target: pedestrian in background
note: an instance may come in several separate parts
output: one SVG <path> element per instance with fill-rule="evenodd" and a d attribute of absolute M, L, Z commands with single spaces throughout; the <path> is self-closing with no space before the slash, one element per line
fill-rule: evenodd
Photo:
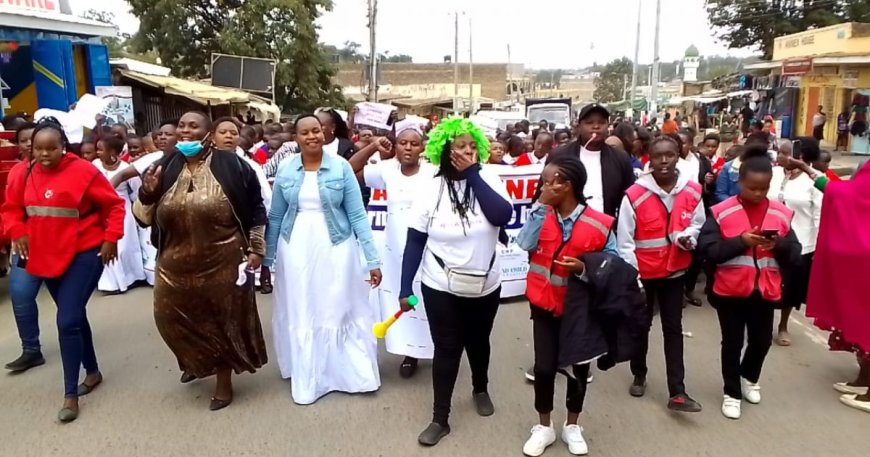
<path fill-rule="evenodd" d="M 501 288 L 501 269 L 496 250 L 500 231 L 513 217 L 514 211 L 505 186 L 498 175 L 479 165 L 489 159 L 489 144 L 483 132 L 467 119 L 455 117 L 443 120 L 430 133 L 425 152 L 428 160 L 439 169 L 436 177 L 420 188 L 414 203 L 414 213 L 410 222 L 403 260 L 400 297 L 402 310 L 411 310 L 407 298 L 413 294 L 413 282 L 421 263 L 422 291 L 435 350 L 432 369 L 434 401 L 432 423 L 419 435 L 418 440 L 422 445 L 433 446 L 450 433 L 449 417 L 452 397 L 463 352 L 467 355 L 472 376 L 472 397 L 479 416 L 494 415 L 494 407 L 488 391 L 488 373 L 490 358 L 490 336 L 498 308 Z"/>
<path fill-rule="evenodd" d="M 785 205 L 794 212 L 792 227 L 802 248 L 800 262 L 783 266 L 783 296 L 779 306 L 781 313 L 777 335 L 773 341 L 780 346 L 790 346 L 792 342 L 788 330 L 788 323 L 792 310 L 799 310 L 806 301 L 811 269 L 822 211 L 823 193 L 815 188 L 813 179 L 806 173 L 791 164 L 793 145 L 791 141 L 785 140 L 779 146 L 778 166 L 773 168 L 773 176 L 768 198 L 776 200 Z M 809 165 L 818 160 L 820 153 L 818 142 L 811 137 L 799 137 L 794 142 L 799 145 L 800 155 L 798 159 Z"/>
<path fill-rule="evenodd" d="M 710 302 L 717 311 L 722 335 L 721 360 L 724 389 L 722 412 L 728 419 L 740 419 L 742 412 L 742 399 L 757 405 L 761 400 L 760 377 L 764 361 L 771 345 L 774 310 L 782 298 L 782 266 L 798 263 L 800 256 L 800 244 L 791 226 L 793 212 L 781 202 L 767 198 L 773 171 L 765 145 L 755 144 L 747 147 L 739 172 L 740 194 L 714 206 L 701 232 L 699 248 L 704 258 L 716 265 Z"/>
<path fill-rule="evenodd" d="M 259 270 L 265 250 L 264 235 L 266 215 L 257 178 L 252 168 L 232 151 L 219 151 L 212 147 L 212 122 L 201 112 L 186 112 L 179 121 L 176 129 L 180 141 L 146 172 L 134 210 L 139 223 L 152 227 L 152 242 L 158 251 L 154 297 L 154 315 L 157 328 L 166 344 L 176 357 L 182 374 L 181 383 L 216 376 L 216 384 L 208 409 L 215 411 L 230 405 L 233 400 L 232 373 L 254 372 L 266 363 L 267 357 L 253 286 L 253 272 Z M 242 272 L 245 280 L 238 283 Z"/>
<path fill-rule="evenodd" d="M 57 306 L 57 323 L 64 377 L 64 401 L 57 418 L 62 422 L 72 422 L 79 414 L 79 396 L 90 394 L 103 379 L 98 367 L 91 328 L 88 321 L 86 307 L 105 266 L 117 258 L 117 243 L 124 233 L 124 203 L 109 183 L 93 165 L 68 152 L 70 146 L 62 127 L 52 118 L 46 118 L 34 129 L 32 151 L 34 160 L 21 180 L 10 183 L 16 187 L 7 188 L 7 199 L 3 206 L 3 223 L 21 260 L 20 266 L 33 276 L 42 279 Z M 87 374 L 79 385 L 80 371 L 83 367 Z"/>
<path fill-rule="evenodd" d="M 633 397 L 643 397 L 646 391 L 648 341 L 656 303 L 660 311 L 669 394 L 668 409 L 684 412 L 700 412 L 702 405 L 686 394 L 682 320 L 684 276 L 692 263 L 700 230 L 705 220 L 701 186 L 677 169 L 677 163 L 680 159 L 680 145 L 667 134 L 652 141 L 649 165 L 651 173 L 640 177 L 627 191 L 619 212 L 618 235 L 618 249 L 621 257 L 638 270 L 647 298 L 645 334 L 636 355 L 630 363 L 634 380 L 629 390 Z"/>
<path fill-rule="evenodd" d="M 21 355 L 13 361 L 6 364 L 5 368 L 12 372 L 23 372 L 37 366 L 43 365 L 45 361 L 41 350 L 38 314 L 37 296 L 43 283 L 42 279 L 30 274 L 20 264 L 20 255 L 13 250 L 10 261 L 9 293 L 18 334 L 21 341 L 22 351 Z M 19 147 L 21 160 L 13 166 L 8 175 L 4 201 L 8 202 L 17 199 L 9 193 L 22 188 L 22 183 L 33 165 L 32 148 L 32 139 L 36 124 L 28 122 L 20 123 L 16 134 L 16 142 Z M 10 236 L 6 218 L 4 216 L 4 237 Z"/>

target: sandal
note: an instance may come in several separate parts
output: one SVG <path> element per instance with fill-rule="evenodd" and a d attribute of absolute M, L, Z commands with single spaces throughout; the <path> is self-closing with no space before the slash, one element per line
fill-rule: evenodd
<path fill-rule="evenodd" d="M 98 372 L 98 378 L 95 383 L 90 385 L 84 382 L 79 385 L 77 389 L 77 396 L 84 396 L 89 394 L 95 390 L 95 388 L 101 384 L 103 380 L 102 374 Z"/>
<path fill-rule="evenodd" d="M 415 373 L 417 369 L 418 365 L 418 360 L 410 357 L 406 357 L 403 361 L 400 367 L 399 373 L 401 377 L 407 379 L 412 377 Z"/>
<path fill-rule="evenodd" d="M 219 399 L 213 396 L 210 401 L 209 409 L 212 411 L 217 411 L 221 409 L 225 408 L 231 404 L 233 400 L 232 398 L 225 400 Z"/>
<path fill-rule="evenodd" d="M 791 346 L 792 343 L 788 333 L 786 332 L 779 332 L 777 336 L 774 341 L 778 346 L 785 347 Z"/>
<path fill-rule="evenodd" d="M 187 372 L 184 372 L 181 377 L 180 379 L 180 383 L 185 384 L 189 383 L 197 379 L 198 378 L 194 375 Z"/>
<path fill-rule="evenodd" d="M 271 273 L 265 266 L 261 272 L 260 283 L 261 284 L 260 289 L 261 294 L 266 295 L 270 295 L 273 291 L 273 286 L 271 282 Z"/>

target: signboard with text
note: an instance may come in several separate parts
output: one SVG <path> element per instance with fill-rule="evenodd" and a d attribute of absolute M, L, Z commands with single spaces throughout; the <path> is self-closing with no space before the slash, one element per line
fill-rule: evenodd
<path fill-rule="evenodd" d="M 813 71 L 813 63 L 812 58 L 794 58 L 792 59 L 787 59 L 782 62 L 782 75 L 804 75 Z"/>
<path fill-rule="evenodd" d="M 0 0 L 0 11 L 7 10 L 25 10 L 41 12 L 61 13 L 61 9 L 60 0 Z"/>

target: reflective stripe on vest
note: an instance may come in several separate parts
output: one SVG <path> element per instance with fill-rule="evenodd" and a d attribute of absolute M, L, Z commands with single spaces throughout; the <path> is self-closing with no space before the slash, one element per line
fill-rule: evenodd
<path fill-rule="evenodd" d="M 727 261 L 721 264 L 721 266 L 745 266 L 755 268 L 757 263 L 758 268 L 779 268 L 778 262 L 773 257 L 768 257 L 758 258 L 757 261 L 751 256 L 738 256 Z"/>
<path fill-rule="evenodd" d="M 636 201 L 632 203 L 632 208 L 635 210 L 647 199 L 653 195 L 652 191 L 648 190 L 640 196 Z"/>
<path fill-rule="evenodd" d="M 686 191 L 690 193 L 695 198 L 699 201 L 702 199 L 702 195 L 694 188 L 690 185 L 688 185 L 683 189 Z"/>
<path fill-rule="evenodd" d="M 597 229 L 607 238 L 609 235 L 609 229 L 602 224 L 602 223 L 597 220 L 592 218 L 585 215 L 581 215 L 578 219 L 578 221 L 582 221 L 592 226 Z"/>
<path fill-rule="evenodd" d="M 545 277 L 551 285 L 558 287 L 566 287 L 568 283 L 568 279 L 569 278 L 553 274 L 552 274 L 550 270 L 543 266 L 535 264 L 530 264 L 529 269 L 530 273 L 535 273 Z"/>
<path fill-rule="evenodd" d="M 25 208 L 27 216 L 32 217 L 47 217 L 70 218 L 79 218 L 79 211 L 74 208 L 65 208 L 45 206 L 28 206 Z"/>
<path fill-rule="evenodd" d="M 742 210 L 742 206 L 739 204 L 728 208 L 721 212 L 716 218 L 716 222 L 721 225 L 722 220 L 734 213 Z"/>

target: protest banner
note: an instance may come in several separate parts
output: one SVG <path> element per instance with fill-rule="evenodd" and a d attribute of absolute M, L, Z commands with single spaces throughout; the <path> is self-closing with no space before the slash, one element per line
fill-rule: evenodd
<path fill-rule="evenodd" d="M 354 125 L 364 125 L 380 129 L 389 130 L 393 128 L 388 124 L 391 114 L 396 108 L 395 106 L 378 103 L 368 102 L 363 102 L 356 105 L 357 111 L 354 115 Z"/>

